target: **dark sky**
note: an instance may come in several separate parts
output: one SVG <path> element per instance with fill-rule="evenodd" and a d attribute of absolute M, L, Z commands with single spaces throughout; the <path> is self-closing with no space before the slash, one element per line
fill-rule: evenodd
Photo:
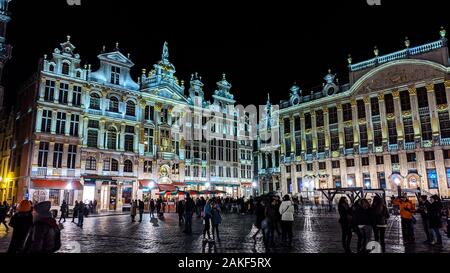
<path fill-rule="evenodd" d="M 382 0 L 379 7 L 369 6 L 365 0 L 349 0 L 331 1 L 319 0 L 235 1 L 182 1 L 130 0 L 124 1 L 102 0 L 81 0 L 81 7 L 68 6 L 65 0 L 13 0 L 10 5 L 12 20 L 9 25 L 7 39 L 14 46 L 12 59 L 6 66 L 3 81 L 7 89 L 7 101 L 14 102 L 18 86 L 36 70 L 39 57 L 50 53 L 70 34 L 77 51 L 83 60 L 97 67 L 97 56 L 104 44 L 110 51 L 118 40 L 123 53 L 131 53 L 131 58 L 136 64 L 132 72 L 136 81 L 142 68 L 149 68 L 160 59 L 162 45 L 165 40 L 169 42 L 170 59 L 177 69 L 177 77 L 188 82 L 190 74 L 197 71 L 203 78 L 208 99 L 216 88 L 216 83 L 224 71 L 233 86 L 232 92 L 241 104 L 265 104 L 267 91 L 271 93 L 274 102 L 288 98 L 289 89 L 295 80 L 304 91 L 321 84 L 329 67 L 337 73 L 341 83 L 348 81 L 347 56 L 351 52 L 355 63 L 373 57 L 373 46 L 378 45 L 381 54 L 404 48 L 404 37 L 409 35 L 412 45 L 438 40 L 440 25 L 450 27 L 448 16 L 443 1 L 431 0 L 424 1 Z"/>

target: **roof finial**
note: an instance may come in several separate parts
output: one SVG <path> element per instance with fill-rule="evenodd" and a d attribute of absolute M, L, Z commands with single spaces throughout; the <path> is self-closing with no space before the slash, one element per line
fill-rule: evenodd
<path fill-rule="evenodd" d="M 70 42 L 71 36 L 69 35 L 67 35 L 67 42 Z"/>
<path fill-rule="evenodd" d="M 352 58 L 351 54 L 348 54 L 348 59 L 347 60 L 349 65 L 353 64 L 352 63 Z"/>
<path fill-rule="evenodd" d="M 116 46 L 115 50 L 118 51 L 119 51 L 119 42 L 116 42 Z"/>
<path fill-rule="evenodd" d="M 405 44 L 406 48 L 409 48 L 410 46 L 410 41 L 408 37 L 406 35 L 405 40 Z"/>
<path fill-rule="evenodd" d="M 164 61 L 168 61 L 169 56 L 168 45 L 167 41 L 165 41 L 163 47 L 162 56 L 162 60 Z"/>
<path fill-rule="evenodd" d="M 224 73 L 222 74 L 223 78 L 223 79 L 221 80 L 226 81 L 226 74 Z"/>
<path fill-rule="evenodd" d="M 329 74 L 331 74 L 331 68 L 329 68 L 328 71 Z"/>
<path fill-rule="evenodd" d="M 379 50 L 377 46 L 374 47 L 374 51 L 373 51 L 375 56 L 378 57 L 379 53 Z"/>
<path fill-rule="evenodd" d="M 270 103 L 270 93 L 267 93 L 267 101 L 269 105 Z"/>
<path fill-rule="evenodd" d="M 442 26 L 441 25 L 440 35 L 443 40 L 446 36 L 446 29 Z"/>
<path fill-rule="evenodd" d="M 104 44 L 102 50 L 103 53 L 106 52 L 106 46 Z"/>
<path fill-rule="evenodd" d="M 131 54 L 129 52 L 127 55 L 128 60 L 129 59 L 130 59 Z"/>

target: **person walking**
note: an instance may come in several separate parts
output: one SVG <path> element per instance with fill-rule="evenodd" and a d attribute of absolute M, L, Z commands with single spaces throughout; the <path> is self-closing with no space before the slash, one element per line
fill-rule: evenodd
<path fill-rule="evenodd" d="M 85 213 L 84 214 L 85 206 L 85 205 L 83 201 L 80 201 L 78 205 L 78 211 L 77 209 L 78 218 L 78 222 L 77 226 L 81 227 L 82 229 L 84 221 L 84 217 Z"/>
<path fill-rule="evenodd" d="M 135 222 L 135 217 L 137 213 L 137 210 L 136 201 L 131 200 L 131 207 L 130 212 L 131 218 L 131 222 Z"/>
<path fill-rule="evenodd" d="M 50 211 L 51 205 L 50 201 L 46 201 L 38 203 L 34 206 L 33 217 L 33 223 L 29 231 L 25 240 L 24 247 L 24 253 L 44 253 L 48 254 L 53 253 L 60 249 L 61 245 L 60 230 L 56 221 L 52 216 Z"/>
<path fill-rule="evenodd" d="M 0 206 L 0 224 L 2 224 L 4 225 L 7 232 L 9 231 L 9 228 L 6 222 L 6 217 L 9 209 L 8 205 L 6 201 L 4 201 Z"/>
<path fill-rule="evenodd" d="M 78 217 L 78 213 L 79 205 L 78 201 L 75 201 L 74 207 L 73 210 L 72 223 L 75 223 L 75 218 Z"/>
<path fill-rule="evenodd" d="M 179 221 L 179 225 L 181 226 L 184 221 L 184 213 L 185 215 L 184 206 L 184 200 L 179 200 L 177 203 L 177 210 Z"/>
<path fill-rule="evenodd" d="M 59 223 L 61 223 L 61 221 L 63 218 L 65 223 L 66 221 L 66 215 L 68 212 L 68 206 L 65 200 L 64 200 L 61 206 L 60 207 L 61 217 L 60 215 Z"/>
<path fill-rule="evenodd" d="M 414 205 L 412 203 L 407 197 L 408 196 L 404 195 L 402 197 L 393 199 L 393 203 L 394 205 L 398 205 L 400 210 L 401 221 L 403 240 L 407 243 L 413 243 L 415 240 L 413 222 L 413 214 L 415 211 Z"/>
<path fill-rule="evenodd" d="M 438 195 L 433 195 L 431 198 L 431 203 L 429 209 L 429 225 L 433 235 L 433 240 L 430 244 L 440 247 L 442 247 L 442 237 L 440 232 L 440 228 L 442 228 L 442 211 L 443 207 L 440 199 Z"/>
<path fill-rule="evenodd" d="M 281 204 L 279 208 L 279 212 L 281 216 L 282 238 L 283 243 L 287 243 L 286 242 L 287 239 L 288 245 L 290 248 L 292 246 L 293 234 L 292 228 L 293 228 L 294 215 L 295 211 L 294 206 L 291 200 L 289 195 L 285 195 Z"/>
<path fill-rule="evenodd" d="M 29 230 L 33 223 L 32 209 L 31 204 L 28 200 L 22 200 L 19 205 L 18 210 L 11 218 L 9 224 L 13 229 L 11 241 L 8 249 L 8 253 L 18 253 L 22 251 L 23 246 L 24 242 Z"/>
<path fill-rule="evenodd" d="M 349 205 L 348 200 L 346 197 L 341 197 L 338 204 L 338 210 L 340 218 L 339 219 L 339 223 L 341 226 L 342 234 L 341 239 L 342 243 L 345 253 L 351 253 L 352 226 L 351 224 L 352 222 L 352 211 Z"/>
<path fill-rule="evenodd" d="M 97 200 L 94 200 L 93 205 L 93 213 L 97 213 Z"/>
<path fill-rule="evenodd" d="M 161 196 L 160 196 L 157 201 L 156 205 L 157 215 L 159 217 L 161 217 L 163 213 L 162 214 L 161 208 L 162 210 L 162 205 L 163 201 Z"/>
<path fill-rule="evenodd" d="M 432 238 L 430 230 L 429 221 L 429 215 L 430 207 L 431 203 L 428 201 L 428 197 L 425 195 L 421 195 L 419 201 L 419 207 L 417 211 L 418 212 L 420 213 L 422 221 L 424 232 L 426 236 L 426 241 L 423 242 L 427 244 L 428 244 L 432 242 Z"/>
<path fill-rule="evenodd" d="M 215 240 L 215 234 L 217 234 L 217 238 L 218 242 L 222 242 L 221 241 L 219 234 L 219 225 L 220 225 L 222 221 L 220 205 L 213 201 L 212 202 L 211 216 L 212 230 L 213 240 Z"/>
<path fill-rule="evenodd" d="M 206 238 L 206 233 L 208 236 L 208 240 L 212 239 L 211 238 L 210 233 L 211 215 L 211 209 L 212 209 L 210 200 L 207 201 L 204 207 L 203 214 L 204 225 L 203 234 L 203 239 L 205 242 Z"/>
<path fill-rule="evenodd" d="M 279 196 L 275 196 L 276 203 L 275 207 L 276 213 L 276 221 L 274 223 L 274 231 L 276 231 L 279 238 L 282 235 L 280 231 L 281 221 L 281 216 L 280 211 L 279 209 L 281 205 L 281 201 Z"/>
<path fill-rule="evenodd" d="M 265 208 L 263 202 L 264 201 L 260 198 L 257 198 L 256 203 L 255 213 L 256 215 L 255 227 L 257 228 L 257 231 L 252 237 L 256 242 L 256 238 L 259 232 L 262 231 L 262 223 L 265 217 Z M 266 233 L 262 232 L 263 236 L 263 240 L 265 241 L 265 234 Z"/>
<path fill-rule="evenodd" d="M 154 214 L 156 207 L 154 199 L 151 199 L 150 204 L 150 213 L 151 217 L 149 218 L 154 218 Z"/>
<path fill-rule="evenodd" d="M 186 196 L 186 201 L 184 205 L 184 210 L 185 226 L 185 230 L 182 232 L 189 234 L 193 233 L 192 232 L 192 217 L 195 211 L 196 207 L 196 206 L 189 193 L 187 193 Z"/>
<path fill-rule="evenodd" d="M 361 235 L 358 239 L 358 253 L 362 253 L 366 251 L 366 246 L 369 241 L 371 237 L 371 231 L 373 224 L 371 211 L 370 204 L 368 200 L 364 198 L 364 199 L 359 200 L 359 205 L 356 209 L 355 214 L 357 227 Z"/>
<path fill-rule="evenodd" d="M 144 203 L 142 200 L 138 200 L 139 217 L 139 222 L 142 222 L 142 219 L 144 211 L 145 204 Z"/>
<path fill-rule="evenodd" d="M 387 208 L 385 203 L 380 196 L 375 196 L 373 200 L 372 206 L 372 210 L 371 210 L 373 218 L 373 228 L 375 239 L 375 241 L 379 242 L 381 246 L 383 254 L 385 251 L 385 233 L 387 225 L 387 220 L 390 216 Z"/>

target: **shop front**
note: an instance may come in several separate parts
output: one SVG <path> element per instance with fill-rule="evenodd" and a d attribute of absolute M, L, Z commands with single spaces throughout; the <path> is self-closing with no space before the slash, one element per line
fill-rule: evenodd
<path fill-rule="evenodd" d="M 34 179 L 31 181 L 30 196 L 31 201 L 35 204 L 44 201 L 50 201 L 53 209 L 59 209 L 59 208 L 63 201 L 66 201 L 69 206 L 70 207 L 74 206 L 74 202 L 81 199 L 83 192 L 83 186 L 80 182 L 80 180 L 63 180 L 41 179 Z"/>

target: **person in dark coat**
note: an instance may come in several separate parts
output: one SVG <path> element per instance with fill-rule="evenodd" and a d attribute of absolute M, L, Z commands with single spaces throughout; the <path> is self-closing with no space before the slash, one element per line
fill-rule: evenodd
<path fill-rule="evenodd" d="M 338 210 L 340 218 L 339 217 L 339 222 L 341 226 L 342 232 L 342 236 L 341 238 L 343 247 L 345 251 L 345 253 L 351 253 L 351 249 L 352 229 L 351 220 L 352 222 L 352 211 L 349 205 L 348 200 L 346 197 L 341 197 L 338 204 Z"/>
<path fill-rule="evenodd" d="M 184 233 L 191 234 L 192 232 L 192 217 L 196 209 L 196 206 L 189 193 L 187 193 L 186 196 L 186 201 L 184 207 L 184 208 L 185 228 Z"/>
<path fill-rule="evenodd" d="M 179 225 L 181 225 L 184 221 L 184 200 L 179 200 L 177 204 L 177 211 L 179 218 Z"/>
<path fill-rule="evenodd" d="M 29 231 L 25 240 L 24 247 L 24 253 L 45 253 L 47 254 L 56 252 L 61 247 L 60 232 L 59 228 L 57 224 L 50 211 L 51 205 L 50 201 L 45 201 L 39 203 L 35 205 L 33 213 L 33 223 Z"/>
<path fill-rule="evenodd" d="M 274 197 L 271 201 L 270 205 L 266 208 L 265 215 L 265 220 L 267 223 L 267 232 L 266 241 L 267 239 L 266 245 L 268 246 L 269 244 L 274 247 L 274 237 L 275 225 L 278 220 L 278 216 L 279 212 L 278 211 L 277 201 Z"/>
<path fill-rule="evenodd" d="M 162 206 L 163 201 L 161 196 L 160 196 L 157 201 L 156 206 L 157 213 L 158 217 L 163 215 Z"/>
<path fill-rule="evenodd" d="M 440 232 L 440 228 L 442 228 L 442 220 L 441 222 L 442 214 L 442 209 L 443 207 L 440 199 L 438 195 L 433 195 L 431 198 L 431 202 L 429 210 L 429 224 L 431 231 L 432 229 L 433 236 L 433 240 L 432 244 L 438 246 L 442 246 L 442 238 Z"/>
<path fill-rule="evenodd" d="M 74 207 L 73 210 L 72 223 L 75 223 L 75 218 L 79 217 L 78 216 L 78 213 L 79 205 L 78 201 L 75 201 Z"/>
<path fill-rule="evenodd" d="M 142 218 L 144 211 L 145 204 L 144 203 L 142 200 L 138 200 L 139 217 L 139 222 L 142 222 Z"/>
<path fill-rule="evenodd" d="M 130 211 L 131 219 L 132 222 L 135 222 L 135 217 L 137 213 L 137 202 L 132 200 L 131 201 L 130 205 L 131 205 Z"/>
<path fill-rule="evenodd" d="M 265 208 L 263 202 L 263 200 L 257 198 L 255 212 L 256 216 L 255 227 L 257 228 L 257 232 L 251 237 L 256 241 L 256 237 L 260 231 L 262 231 L 262 223 L 265 217 Z M 266 233 L 262 232 L 263 235 L 263 240 Z"/>
<path fill-rule="evenodd" d="M 385 232 L 387 225 L 387 220 L 389 217 L 389 213 L 384 201 L 379 196 L 375 196 L 373 200 L 371 214 L 372 212 L 373 229 L 375 237 L 375 241 L 379 242 L 381 246 L 383 254 L 385 251 Z"/>
<path fill-rule="evenodd" d="M 6 222 L 6 218 L 9 208 L 9 207 L 6 201 L 4 201 L 3 204 L 0 205 L 0 224 L 2 224 L 5 226 L 7 233 L 9 230 L 9 228 Z"/>
<path fill-rule="evenodd" d="M 432 242 L 432 238 L 429 225 L 429 212 L 431 203 L 428 200 L 427 196 L 425 195 L 421 195 L 419 201 L 419 207 L 417 211 L 418 212 L 420 213 L 422 221 L 423 228 L 427 239 L 423 242 L 425 243 L 430 243 Z"/>
<path fill-rule="evenodd" d="M 28 200 L 24 200 L 20 202 L 17 213 L 13 215 L 9 223 L 9 225 L 13 228 L 13 232 L 10 244 L 8 249 L 8 253 L 18 253 L 22 251 L 23 246 L 24 242 L 29 230 L 33 223 L 32 209 L 31 204 Z"/>
<path fill-rule="evenodd" d="M 373 221 L 372 214 L 369 201 L 366 199 L 363 199 L 359 200 L 360 205 L 357 209 L 354 215 L 355 217 L 356 215 L 357 226 L 362 236 L 361 235 L 361 240 L 360 244 L 358 241 L 358 246 L 361 246 L 360 247 L 357 252 L 365 252 L 366 250 L 366 246 L 369 241 L 371 237 L 371 232 L 373 224 Z"/>
<path fill-rule="evenodd" d="M 60 207 L 61 217 L 60 215 L 59 224 L 63 218 L 65 223 L 66 221 L 66 216 L 68 212 L 68 206 L 65 200 L 64 200 L 61 206 Z"/>
<path fill-rule="evenodd" d="M 85 205 L 83 201 L 80 201 L 78 205 L 78 223 L 77 225 L 82 228 L 83 227 L 85 212 L 84 214 L 85 209 Z"/>
<path fill-rule="evenodd" d="M 155 201 L 152 199 L 151 198 L 150 205 L 150 213 L 151 217 L 149 218 L 154 218 L 154 213 L 156 208 Z"/>
<path fill-rule="evenodd" d="M 215 240 L 215 234 L 217 234 L 217 239 L 219 243 L 221 240 L 219 236 L 219 230 L 218 228 L 222 221 L 221 212 L 220 206 L 214 201 L 211 202 L 212 207 L 211 212 L 211 218 L 212 230 L 213 240 Z"/>

